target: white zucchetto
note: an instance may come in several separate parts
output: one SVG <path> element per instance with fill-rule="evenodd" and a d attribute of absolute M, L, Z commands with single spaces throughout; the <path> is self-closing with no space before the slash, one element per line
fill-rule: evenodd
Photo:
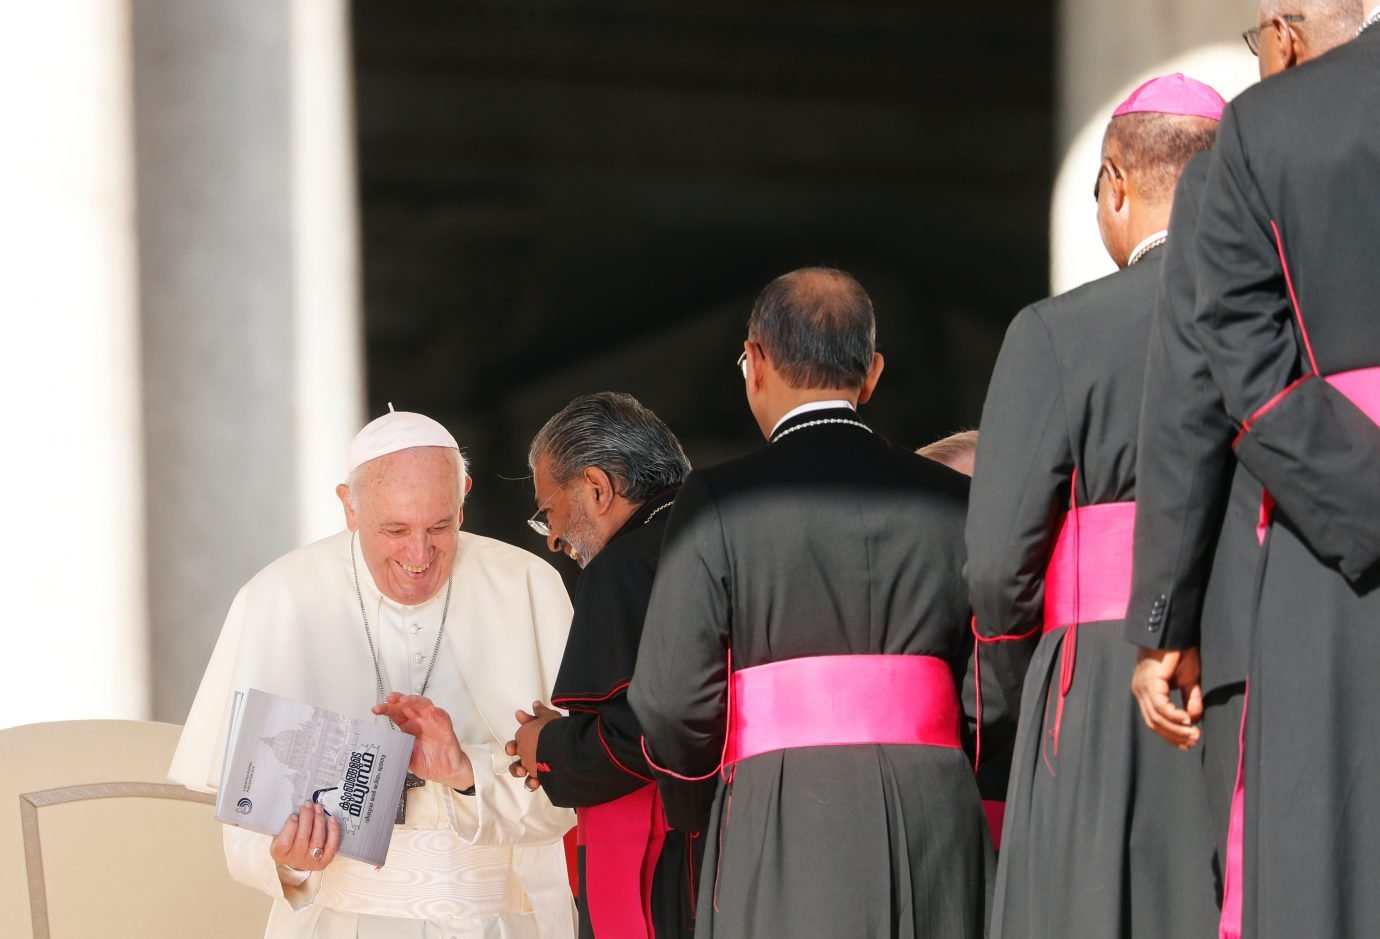
<path fill-rule="evenodd" d="M 347 451 L 347 474 L 365 462 L 392 453 L 411 448 L 435 446 L 459 450 L 456 440 L 439 422 L 419 413 L 394 411 L 389 403 L 390 412 L 370 422 L 355 436 Z"/>

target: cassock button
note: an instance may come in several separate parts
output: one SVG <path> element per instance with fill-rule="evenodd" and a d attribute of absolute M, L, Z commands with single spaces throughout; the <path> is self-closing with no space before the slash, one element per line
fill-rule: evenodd
<path fill-rule="evenodd" d="M 422 653 L 417 653 L 414 657 L 414 662 L 417 664 L 421 664 L 425 661 L 425 657 Z"/>
<path fill-rule="evenodd" d="M 419 681 L 414 684 L 414 689 L 417 694 L 421 694 L 425 686 L 423 682 Z"/>
<path fill-rule="evenodd" d="M 415 634 L 419 632 L 423 627 L 419 624 L 414 623 L 410 627 L 411 633 Z"/>

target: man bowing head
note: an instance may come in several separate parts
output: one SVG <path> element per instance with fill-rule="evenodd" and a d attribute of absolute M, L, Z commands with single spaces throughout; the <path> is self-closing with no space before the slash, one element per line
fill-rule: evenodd
<path fill-rule="evenodd" d="M 751 314 L 740 363 L 749 406 L 769 446 L 687 477 L 671 511 L 628 698 L 643 730 L 648 763 L 672 781 L 721 776 L 708 828 L 695 934 L 712 937 L 982 935 L 984 882 L 990 857 L 979 795 L 961 741 L 962 713 L 954 675 L 961 674 L 971 643 L 962 571 L 966 479 L 881 438 L 855 410 L 872 395 L 882 371 L 871 300 L 855 279 L 838 270 L 811 268 L 784 275 L 766 286 Z"/>
<path fill-rule="evenodd" d="M 271 939 L 347 935 L 386 937 L 433 935 L 528 937 L 573 935 L 573 913 L 559 840 L 574 818 L 507 775 L 503 742 L 516 730 L 515 707 L 549 693 L 569 626 L 570 608 L 562 583 L 551 566 L 518 548 L 460 531 L 469 479 L 456 441 L 438 422 L 419 414 L 396 411 L 366 425 L 348 448 L 346 480 L 338 488 L 347 530 L 289 553 L 268 566 L 241 589 L 230 610 L 177 749 L 169 777 L 192 788 L 212 790 L 218 783 L 233 692 L 255 688 L 361 718 L 383 710 L 407 731 L 441 720 L 453 731 L 451 747 L 415 747 L 410 780 L 383 868 L 336 856 L 338 831 L 318 805 L 306 804 L 275 838 L 235 827 L 225 828 L 226 857 L 232 876 L 275 897 L 265 935 Z"/>

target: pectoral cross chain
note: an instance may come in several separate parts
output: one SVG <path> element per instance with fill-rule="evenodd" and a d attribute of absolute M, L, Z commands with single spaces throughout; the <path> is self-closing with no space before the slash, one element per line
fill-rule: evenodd
<path fill-rule="evenodd" d="M 426 781 L 409 771 L 406 775 L 395 817 L 395 824 L 404 824 L 406 820 L 406 802 L 408 790 L 425 786 Z"/>

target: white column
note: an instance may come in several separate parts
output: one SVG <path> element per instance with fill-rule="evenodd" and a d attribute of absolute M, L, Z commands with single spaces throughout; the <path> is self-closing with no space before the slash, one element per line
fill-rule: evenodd
<path fill-rule="evenodd" d="M 344 453 L 350 439 L 364 425 L 363 327 L 361 310 L 353 114 L 349 52 L 348 9 L 345 0 L 292 0 L 292 84 L 294 248 L 296 301 L 297 541 L 305 544 L 343 528 L 342 510 L 333 489 L 343 479 Z"/>
<path fill-rule="evenodd" d="M 50 720 L 99 717 L 144 718 L 149 711 L 136 277 L 133 201 L 128 8 L 110 0 L 52 1 L 8 6 L 0 40 L 0 337 L 0 495 L 0 592 L 5 642 L 0 726 Z"/>
<path fill-rule="evenodd" d="M 234 591 L 259 569 L 296 545 L 340 528 L 340 509 L 333 496 L 350 436 L 360 424 L 361 380 L 353 169 L 345 0 L 133 0 L 135 85 L 149 524 L 149 597 L 154 667 L 154 716 L 176 722 L 183 720 Z"/>

